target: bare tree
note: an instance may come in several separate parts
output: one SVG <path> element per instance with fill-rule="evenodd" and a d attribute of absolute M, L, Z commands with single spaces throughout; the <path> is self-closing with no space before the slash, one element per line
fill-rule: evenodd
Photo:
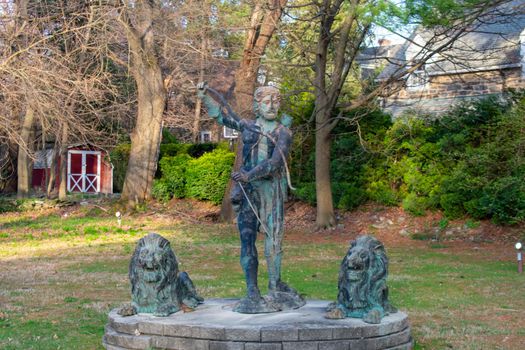
<path fill-rule="evenodd" d="M 197 80 L 204 77 L 208 67 L 208 59 L 212 41 L 208 35 L 211 31 L 212 24 L 209 19 L 213 1 L 175 1 L 171 2 L 153 1 L 126 2 L 118 9 L 120 22 L 125 30 L 130 54 L 130 70 L 137 86 L 137 120 L 131 137 L 132 145 L 122 196 L 126 200 L 131 203 L 138 203 L 149 199 L 153 178 L 156 170 L 163 125 L 186 131 L 188 142 L 197 138 L 200 119 L 200 107 L 195 112 L 195 85 Z M 118 51 L 112 57 L 118 56 Z"/>
<path fill-rule="evenodd" d="M 46 142 L 54 140 L 48 135 L 60 135 L 64 124 L 69 125 L 69 142 L 85 142 L 100 144 L 110 140 L 103 125 L 110 117 L 118 115 L 117 108 L 113 109 L 118 104 L 117 89 L 114 83 L 114 75 L 109 71 L 103 45 L 98 45 L 103 38 L 100 30 L 108 20 L 108 16 L 95 16 L 98 9 L 91 1 L 61 2 L 16 1 L 13 6 L 3 8 L 3 16 L 0 25 L 0 90 L 3 100 L 0 110 L 0 119 L 3 127 L 0 131 L 0 136 L 18 145 L 19 195 L 26 196 L 31 186 L 31 165 L 35 157 L 33 146 L 46 147 Z M 62 139 L 55 136 L 58 146 Z"/>

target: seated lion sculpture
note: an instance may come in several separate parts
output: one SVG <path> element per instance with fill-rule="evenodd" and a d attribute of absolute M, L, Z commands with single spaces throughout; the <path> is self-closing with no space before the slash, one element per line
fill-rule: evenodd
<path fill-rule="evenodd" d="M 189 275 L 185 272 L 179 273 L 177 260 L 168 240 L 155 233 L 151 233 L 138 241 L 135 251 L 130 262 L 129 272 L 132 294 L 132 302 L 130 306 L 122 308 L 119 313 L 125 316 L 141 313 L 151 313 L 156 316 L 167 316 L 184 308 L 194 308 L 204 301 L 197 293 Z"/>
<path fill-rule="evenodd" d="M 388 261 L 383 244 L 372 236 L 361 236 L 352 242 L 349 249 L 341 264 L 338 281 L 338 294 L 337 301 L 329 305 L 326 316 L 328 318 L 337 319 L 347 317 L 362 318 L 364 322 L 378 324 L 386 314 L 398 311 L 388 303 L 388 288 L 386 282 L 388 271 Z"/>

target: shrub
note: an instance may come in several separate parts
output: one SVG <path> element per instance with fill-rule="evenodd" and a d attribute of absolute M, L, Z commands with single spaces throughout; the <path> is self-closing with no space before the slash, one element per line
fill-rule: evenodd
<path fill-rule="evenodd" d="M 162 144 L 176 144 L 179 142 L 176 137 L 176 136 L 171 133 L 168 128 L 163 128 L 162 131 Z"/>
<path fill-rule="evenodd" d="M 459 194 L 455 193 L 445 193 L 440 196 L 440 205 L 443 210 L 444 215 L 448 218 L 455 219 L 459 218 L 464 215 L 465 211 L 464 212 L 463 204 L 464 200 Z"/>
<path fill-rule="evenodd" d="M 479 200 L 479 206 L 486 214 L 486 216 L 491 217 L 494 222 L 500 224 L 513 224 L 525 220 L 525 179 L 516 177 L 503 177 L 491 183 L 485 187 L 482 196 Z"/>
<path fill-rule="evenodd" d="M 419 216 L 424 215 L 426 210 L 429 208 L 429 202 L 428 198 L 421 197 L 414 193 L 410 193 L 403 199 L 402 203 L 403 209 L 414 215 Z"/>
<path fill-rule="evenodd" d="M 186 169 L 186 176 L 185 174 L 186 184 L 186 196 L 203 200 L 209 200 L 216 204 L 221 203 L 225 188 L 229 180 L 233 164 L 235 157 L 234 153 L 217 149 L 212 152 L 206 153 L 199 158 L 190 160 Z"/>
<path fill-rule="evenodd" d="M 217 144 L 213 143 L 198 143 L 196 144 L 191 144 L 189 148 L 187 150 L 187 154 L 194 158 L 198 158 L 208 152 L 212 152 L 213 150 L 217 148 Z"/>
<path fill-rule="evenodd" d="M 525 122 L 525 117 L 522 102 L 504 114 L 500 113 L 490 118 L 491 123 L 480 127 L 478 131 L 472 131 L 471 134 L 482 135 L 470 139 L 472 143 L 464 147 L 462 152 L 451 152 L 456 160 L 451 173 L 443 183 L 440 202 L 447 216 L 455 217 L 465 212 L 477 219 L 490 218 L 500 224 L 511 224 L 524 220 L 524 187 L 525 179 L 523 175 L 525 160 L 525 135 L 520 131 Z"/>
<path fill-rule="evenodd" d="M 11 199 L 1 199 L 0 197 L 0 213 L 11 212 L 15 212 L 19 210 L 20 208 L 20 202 L 19 200 Z"/>
<path fill-rule="evenodd" d="M 183 154 L 187 154 L 189 149 L 192 145 L 190 144 L 168 143 L 166 144 L 161 144 L 160 146 L 159 159 L 161 159 L 165 157 L 172 157 Z"/>
<path fill-rule="evenodd" d="M 166 197 L 163 187 L 166 187 L 165 191 L 169 192 L 170 197 L 181 198 L 185 197 L 186 175 L 187 167 L 191 159 L 190 155 L 184 154 L 173 157 L 163 157 L 159 162 L 160 171 L 162 175 L 161 179 L 156 186 L 158 186 L 157 190 L 161 196 Z"/>
<path fill-rule="evenodd" d="M 336 208 L 348 210 L 353 209 L 364 203 L 367 199 L 366 192 L 360 185 L 353 183 L 345 183 L 337 182 L 332 184 L 332 190 L 334 197 L 334 204 Z"/>
<path fill-rule="evenodd" d="M 173 157 L 178 155 L 187 154 L 193 158 L 197 158 L 201 156 L 205 153 L 210 152 L 217 148 L 219 144 L 213 143 L 184 144 L 174 143 L 167 144 L 160 144 L 160 159 L 167 157 Z"/>
<path fill-rule="evenodd" d="M 334 182 L 332 184 L 333 203 L 336 208 L 349 210 L 355 208 L 367 200 L 366 192 L 363 188 L 354 183 Z M 316 185 L 314 181 L 297 185 L 293 194 L 299 199 L 306 202 L 311 205 L 316 205 Z"/>
<path fill-rule="evenodd" d="M 162 202 L 166 202 L 170 200 L 173 196 L 173 194 L 170 190 L 169 186 L 166 180 L 162 179 L 156 179 L 153 181 L 152 190 L 152 196 L 158 200 Z"/>
<path fill-rule="evenodd" d="M 369 182 L 366 187 L 366 193 L 369 199 L 384 205 L 393 206 L 398 204 L 400 199 L 398 195 L 397 191 L 393 190 L 384 180 L 376 180 L 378 181 Z"/>
<path fill-rule="evenodd" d="M 308 182 L 306 183 L 301 183 L 296 185 L 295 188 L 297 188 L 293 191 L 293 195 L 299 199 L 311 205 L 315 205 L 316 203 L 316 187 L 315 182 Z"/>
<path fill-rule="evenodd" d="M 334 132 L 331 167 L 334 207 L 349 209 L 368 199 L 387 205 L 396 205 L 401 202 L 404 209 L 415 215 L 422 215 L 428 209 L 442 209 L 447 218 L 457 218 L 467 214 L 476 219 L 490 218 L 498 224 L 510 224 L 525 221 L 525 144 L 525 134 L 522 129 L 525 124 L 525 94 L 513 94 L 509 99 L 492 98 L 464 103 L 442 116 L 432 119 L 414 115 L 398 119 L 391 125 L 379 115 L 368 115 L 360 120 L 359 131 L 351 124 L 339 123 Z M 304 133 L 295 145 L 299 150 L 292 150 L 293 175 L 298 188 L 294 193 L 298 198 L 315 205 L 314 150 L 313 141 Z M 356 130 L 360 132 L 361 139 L 356 136 Z"/>

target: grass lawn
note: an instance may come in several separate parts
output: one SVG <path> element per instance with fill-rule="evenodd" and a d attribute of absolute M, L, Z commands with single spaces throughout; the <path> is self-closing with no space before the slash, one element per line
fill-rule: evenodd
<path fill-rule="evenodd" d="M 112 213 L 77 207 L 65 217 L 64 212 L 51 209 L 33 213 L 5 213 L 0 215 L 0 349 L 102 349 L 101 340 L 109 310 L 131 299 L 127 274 L 128 264 L 136 241 L 148 232 L 157 232 L 170 240 L 183 270 L 188 271 L 201 295 L 207 298 L 243 296 L 244 284 L 238 258 L 240 249 L 235 226 L 197 221 L 163 212 L 150 212 L 124 217 L 121 228 Z M 390 260 L 390 299 L 395 306 L 409 314 L 417 349 L 523 349 L 525 342 L 525 275 L 517 275 L 514 251 L 497 243 L 449 243 L 434 245 L 419 241 L 408 244 L 385 244 Z M 339 264 L 347 249 L 348 241 L 355 236 L 349 233 L 338 234 L 305 232 L 290 227 L 285 240 L 284 279 L 309 298 L 334 300 L 337 293 L 337 277 Z M 261 239 L 259 239 L 259 251 L 261 256 L 260 285 L 264 287 L 266 283 Z"/>

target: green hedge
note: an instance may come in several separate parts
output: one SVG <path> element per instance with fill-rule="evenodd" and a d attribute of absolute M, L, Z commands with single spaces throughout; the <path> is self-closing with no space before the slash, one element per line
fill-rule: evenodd
<path fill-rule="evenodd" d="M 189 163 L 192 158 L 186 154 L 182 154 L 174 157 L 163 157 L 159 162 L 159 167 L 161 174 L 161 178 L 155 180 L 152 189 L 152 196 L 160 200 L 166 201 L 174 197 L 177 198 L 183 198 L 186 194 L 185 185 L 186 187 L 186 169 Z"/>
<path fill-rule="evenodd" d="M 392 123 L 386 115 L 376 111 L 357 112 L 361 115 L 345 114 L 346 120 L 359 120 L 359 124 L 340 122 L 334 132 L 331 159 L 331 175 L 334 207 L 350 209 L 368 200 L 388 205 L 399 205 L 414 215 L 422 215 L 428 210 L 442 210 L 448 218 L 457 218 L 467 215 L 477 219 L 490 219 L 499 224 L 512 224 L 525 221 L 525 97 L 525 93 L 514 93 L 504 98 L 490 98 L 463 103 L 444 115 L 432 118 L 419 115 L 406 115 Z M 297 149 L 292 149 L 292 179 L 297 189 L 293 194 L 300 199 L 315 205 L 314 144 L 310 133 L 299 130 L 295 135 Z"/>
<path fill-rule="evenodd" d="M 441 209 L 448 218 L 456 218 L 467 215 L 477 219 L 491 218 L 497 224 L 514 224 L 525 220 L 525 135 L 522 131 L 525 124 L 525 99 L 520 95 L 515 95 L 507 100 L 492 98 L 465 103 L 438 119 L 430 120 L 415 116 L 397 120 L 387 131 L 382 141 L 381 153 L 375 156 L 364 168 L 366 190 L 368 198 L 385 204 L 401 203 L 404 209 L 415 215 L 421 215 L 428 209 Z"/>
<path fill-rule="evenodd" d="M 173 157 L 164 157 L 160 160 L 159 165 L 161 175 L 160 179 L 155 180 L 152 190 L 153 197 L 164 202 L 174 197 L 179 198 L 186 197 L 212 201 L 213 203 L 218 204 L 222 201 L 223 194 L 231 173 L 235 156 L 232 152 L 222 149 L 224 148 L 215 148 L 212 152 L 204 153 L 200 158 L 192 158 L 187 154 L 183 154 Z"/>
<path fill-rule="evenodd" d="M 192 158 L 198 158 L 205 154 L 217 149 L 229 151 L 229 147 L 227 142 L 217 144 L 213 143 L 185 144 L 178 143 L 174 136 L 168 137 L 165 130 L 163 130 L 163 142 L 170 141 L 174 143 L 161 143 L 159 153 L 159 164 L 152 189 L 152 193 L 155 198 L 166 200 L 174 196 L 180 198 L 185 196 L 184 190 L 180 183 L 177 183 L 178 179 L 185 177 L 180 175 L 181 169 L 171 169 L 169 164 L 174 158 L 176 163 L 183 160 L 188 160 Z M 124 182 L 131 148 L 131 144 L 120 144 L 110 152 L 111 161 L 114 167 L 113 172 L 113 188 L 116 193 L 122 192 Z"/>
<path fill-rule="evenodd" d="M 332 182 L 332 190 L 334 206 L 339 209 L 343 209 L 348 210 L 353 209 L 364 203 L 367 199 L 365 190 L 359 185 L 354 183 L 340 182 Z M 296 189 L 293 193 L 297 198 L 312 205 L 316 205 L 316 189 L 315 182 L 311 182 L 307 183 L 301 183 L 296 186 Z"/>
<path fill-rule="evenodd" d="M 216 204 L 221 203 L 224 193 L 224 191 L 230 177 L 235 157 L 234 153 L 220 149 L 217 149 L 212 152 L 206 153 L 199 158 L 190 161 L 186 170 L 186 192 L 188 197 L 211 201 Z"/>

